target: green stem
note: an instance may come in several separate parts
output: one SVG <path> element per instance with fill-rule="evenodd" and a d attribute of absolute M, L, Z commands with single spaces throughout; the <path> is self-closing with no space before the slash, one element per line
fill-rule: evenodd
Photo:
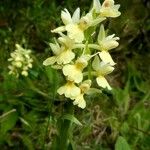
<path fill-rule="evenodd" d="M 69 137 L 71 133 L 70 133 L 71 125 L 71 121 L 66 119 L 62 119 L 63 115 L 65 114 L 69 114 L 73 115 L 74 111 L 74 108 L 72 103 L 70 102 L 71 103 L 67 103 L 65 107 L 64 106 L 65 111 L 62 115 L 58 123 L 58 126 L 59 130 L 58 128 L 59 133 L 56 143 L 57 143 L 55 149 L 58 150 L 67 150 L 69 143 Z"/>

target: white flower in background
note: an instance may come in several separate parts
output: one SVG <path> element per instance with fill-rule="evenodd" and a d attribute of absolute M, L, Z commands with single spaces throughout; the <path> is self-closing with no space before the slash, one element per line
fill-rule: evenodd
<path fill-rule="evenodd" d="M 11 58 L 8 59 L 8 60 L 11 64 L 7 67 L 10 69 L 9 74 L 13 74 L 17 76 L 18 77 L 19 77 L 19 73 L 20 74 L 24 76 L 28 76 L 28 71 L 31 67 L 32 69 L 32 64 L 33 60 L 30 56 L 31 52 L 31 50 L 26 49 L 22 48 L 19 44 L 14 45 L 16 46 L 16 50 L 15 51 L 11 53 Z"/>
<path fill-rule="evenodd" d="M 107 63 L 111 63 L 109 64 L 113 65 L 115 64 L 114 61 L 113 61 L 111 56 L 108 51 L 117 47 L 117 46 L 120 44 L 116 41 L 119 40 L 119 37 L 115 37 L 114 38 L 115 34 L 107 36 L 106 35 L 104 28 L 104 27 L 105 26 L 101 25 L 98 37 L 98 41 L 99 47 L 101 51 L 99 55 L 103 62 Z"/>
<path fill-rule="evenodd" d="M 122 14 L 117 10 L 121 7 L 120 6 L 119 4 L 115 5 L 114 2 L 114 0 L 105 0 L 102 5 L 100 4 L 99 0 L 94 0 L 93 5 L 93 11 L 94 9 L 96 13 L 103 17 L 110 17 L 114 18 L 119 16 Z"/>
<path fill-rule="evenodd" d="M 83 109 L 86 107 L 86 102 L 84 98 L 84 94 L 86 94 L 90 88 L 91 84 L 91 80 L 86 80 L 80 85 L 79 89 L 80 87 L 80 93 L 75 99 L 73 103 L 75 105 L 79 105 L 77 106 Z"/>
<path fill-rule="evenodd" d="M 109 64 L 106 64 L 106 63 L 102 61 L 100 63 L 100 60 L 98 56 L 96 56 L 93 61 L 92 64 L 93 69 L 97 72 L 96 73 L 97 79 L 96 77 L 97 84 L 103 88 L 108 88 L 106 89 L 111 90 L 111 88 L 105 77 L 107 75 L 111 73 L 114 69 L 114 67 Z"/>
<path fill-rule="evenodd" d="M 88 60 L 90 59 L 90 55 L 84 55 L 82 56 L 76 60 L 75 64 L 72 65 L 68 64 L 63 67 L 63 73 L 67 78 L 68 80 L 73 81 L 76 83 L 80 83 L 83 79 L 83 74 L 82 72 L 84 68 L 88 65 Z"/>
<path fill-rule="evenodd" d="M 75 85 L 74 82 L 68 80 L 66 84 L 65 85 L 60 87 L 57 91 L 58 94 L 63 95 L 64 93 L 65 97 L 72 99 L 72 100 L 76 98 L 74 97 L 77 97 L 80 93 L 80 88 Z"/>

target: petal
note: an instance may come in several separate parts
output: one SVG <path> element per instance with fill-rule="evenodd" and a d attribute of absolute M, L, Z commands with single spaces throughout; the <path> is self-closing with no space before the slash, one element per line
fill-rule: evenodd
<path fill-rule="evenodd" d="M 111 17 L 114 18 L 118 17 L 122 14 L 118 11 L 114 10 L 113 12 L 112 10 Z"/>
<path fill-rule="evenodd" d="M 23 71 L 20 73 L 24 76 L 28 76 L 28 72 L 27 71 Z"/>
<path fill-rule="evenodd" d="M 80 83 L 83 79 L 83 75 L 81 71 L 79 71 L 81 70 L 77 71 L 75 75 L 73 77 L 74 82 L 76 83 Z"/>
<path fill-rule="evenodd" d="M 114 65 L 116 64 L 113 60 L 110 54 L 106 51 L 103 51 L 99 53 L 100 58 L 101 58 L 104 63 L 108 63 L 113 66 Z"/>
<path fill-rule="evenodd" d="M 68 36 L 64 35 L 63 37 L 59 37 L 58 40 L 61 44 L 66 46 L 68 49 L 72 49 L 74 45 L 74 40 L 69 38 Z"/>
<path fill-rule="evenodd" d="M 114 5 L 114 0 L 105 0 L 102 5 L 102 7 L 100 11 L 101 16 L 109 17 L 113 17 L 114 18 L 120 16 L 120 14 L 121 14 L 118 10 L 120 6 L 121 5 Z"/>
<path fill-rule="evenodd" d="M 80 43 L 84 40 L 84 32 L 78 27 L 79 26 L 74 24 L 70 24 L 66 26 L 66 29 L 68 33 L 68 35 L 70 38 L 75 40 L 75 42 Z"/>
<path fill-rule="evenodd" d="M 102 76 L 100 76 L 96 78 L 97 83 L 100 87 L 104 88 L 108 88 L 108 90 L 111 90 L 112 89 L 105 78 Z"/>
<path fill-rule="evenodd" d="M 56 61 L 56 56 L 51 57 L 47 58 L 44 62 L 43 60 L 43 65 L 48 66 L 49 65 L 53 65 Z"/>
<path fill-rule="evenodd" d="M 114 70 L 114 67 L 109 64 L 105 64 L 102 66 L 101 67 L 98 71 L 100 71 L 100 74 L 105 75 L 109 74 L 110 73 Z"/>
<path fill-rule="evenodd" d="M 51 43 L 49 44 L 51 49 L 55 55 L 58 55 L 60 52 L 60 47 L 58 43 L 56 44 Z"/>
<path fill-rule="evenodd" d="M 64 93 L 65 97 L 72 99 L 76 99 L 74 98 L 77 97 L 80 93 L 80 88 L 74 85 L 75 84 L 69 81 L 64 85 L 65 86 L 60 87 L 57 91 L 58 94 L 63 95 Z"/>
<path fill-rule="evenodd" d="M 77 8 L 73 14 L 72 18 L 73 22 L 74 23 L 78 23 L 80 19 L 80 8 Z"/>
<path fill-rule="evenodd" d="M 68 80 L 73 81 L 76 83 L 80 83 L 82 81 L 83 77 L 83 75 L 80 69 L 79 69 L 74 65 L 67 65 L 63 67 L 63 74 L 68 77 Z"/>
<path fill-rule="evenodd" d="M 82 55 L 76 60 L 76 64 L 78 67 L 79 68 L 82 70 L 83 69 L 88 65 L 88 61 L 90 60 L 91 56 L 87 54 L 88 55 Z"/>
<path fill-rule="evenodd" d="M 62 27 L 59 27 L 53 30 L 50 31 L 56 33 L 60 32 L 64 32 L 65 30 L 65 26 L 60 26 Z"/>
<path fill-rule="evenodd" d="M 79 105 L 77 106 L 83 109 L 86 107 L 86 103 L 84 99 L 83 94 L 81 94 L 76 97 L 74 102 L 72 103 L 75 105 Z"/>
<path fill-rule="evenodd" d="M 63 95 L 65 93 L 66 89 L 66 87 L 65 86 L 61 86 L 57 91 L 57 92 L 59 95 Z"/>
<path fill-rule="evenodd" d="M 93 9 L 96 10 L 96 13 L 99 13 L 101 6 L 100 1 L 98 0 L 94 0 L 93 3 Z"/>
<path fill-rule="evenodd" d="M 107 7 L 105 8 L 110 7 L 114 5 L 114 0 L 105 0 L 102 5 L 102 7 Z"/>
<path fill-rule="evenodd" d="M 65 91 L 64 92 L 65 97 L 72 99 L 75 98 L 71 95 L 72 89 L 71 87 L 67 87 Z"/>
<path fill-rule="evenodd" d="M 98 56 L 95 56 L 93 62 L 92 61 L 92 66 L 95 71 L 99 70 L 100 66 L 100 60 Z"/>
<path fill-rule="evenodd" d="M 74 86 L 71 90 L 71 97 L 73 97 L 74 98 L 80 94 L 80 88 L 78 88 L 78 87 L 74 85 Z"/>
<path fill-rule="evenodd" d="M 75 55 L 72 51 L 68 50 L 63 52 L 57 57 L 57 63 L 60 64 L 65 64 L 70 63 L 73 58 L 74 60 Z"/>
<path fill-rule="evenodd" d="M 18 51 L 19 50 L 25 50 L 20 46 L 22 45 L 16 44 L 15 45 Z"/>
<path fill-rule="evenodd" d="M 113 35 L 110 35 L 100 41 L 98 39 L 99 47 L 100 45 L 100 50 L 102 51 L 104 51 L 102 50 L 107 51 L 115 48 L 120 44 L 116 41 L 119 40 L 119 37 L 115 37 L 114 38 L 115 34 L 111 34 Z"/>
<path fill-rule="evenodd" d="M 79 107 L 83 109 L 86 107 L 86 104 L 85 100 L 83 100 L 78 104 L 78 108 Z"/>
<path fill-rule="evenodd" d="M 76 71 L 74 65 L 65 65 L 63 68 L 63 73 L 66 77 L 67 76 L 75 72 Z"/>
<path fill-rule="evenodd" d="M 51 67 L 54 69 L 59 70 L 57 69 L 62 69 L 62 66 L 60 65 L 52 65 Z"/>
<path fill-rule="evenodd" d="M 108 36 L 107 35 L 106 40 L 112 40 L 114 38 L 115 34 L 113 34 Z"/>
<path fill-rule="evenodd" d="M 65 10 L 61 12 L 61 18 L 64 24 L 66 25 L 70 23 L 72 23 L 72 19 L 70 14 L 68 10 L 67 9 L 63 9 Z"/>

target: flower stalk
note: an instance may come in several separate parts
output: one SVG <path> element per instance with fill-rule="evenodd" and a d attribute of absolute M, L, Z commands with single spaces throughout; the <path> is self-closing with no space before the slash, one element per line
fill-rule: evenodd
<path fill-rule="evenodd" d="M 59 149 L 63 150 L 67 150 L 67 148 L 71 141 L 71 138 L 70 140 L 72 132 L 70 132 L 72 123 L 71 120 L 65 119 L 62 117 L 66 114 L 68 114 L 73 115 L 74 113 L 74 106 L 70 103 L 66 103 L 63 108 L 62 116 L 59 117 L 61 118 L 59 118 L 57 123 L 58 129 L 58 134 L 56 138 L 52 144 L 52 149 L 59 150 Z"/>

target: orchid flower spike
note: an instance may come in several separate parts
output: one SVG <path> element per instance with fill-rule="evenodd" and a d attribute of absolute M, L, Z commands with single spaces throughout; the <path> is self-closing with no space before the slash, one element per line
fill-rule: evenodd
<path fill-rule="evenodd" d="M 13 74 L 17 77 L 19 77 L 20 73 L 23 76 L 28 76 L 28 71 L 31 67 L 32 69 L 32 64 L 33 60 L 30 55 L 31 54 L 31 50 L 25 49 L 18 44 L 14 45 L 16 46 L 16 50 L 15 51 L 11 53 L 11 57 L 7 60 L 11 63 L 8 67 L 10 69 L 9 74 Z"/>

